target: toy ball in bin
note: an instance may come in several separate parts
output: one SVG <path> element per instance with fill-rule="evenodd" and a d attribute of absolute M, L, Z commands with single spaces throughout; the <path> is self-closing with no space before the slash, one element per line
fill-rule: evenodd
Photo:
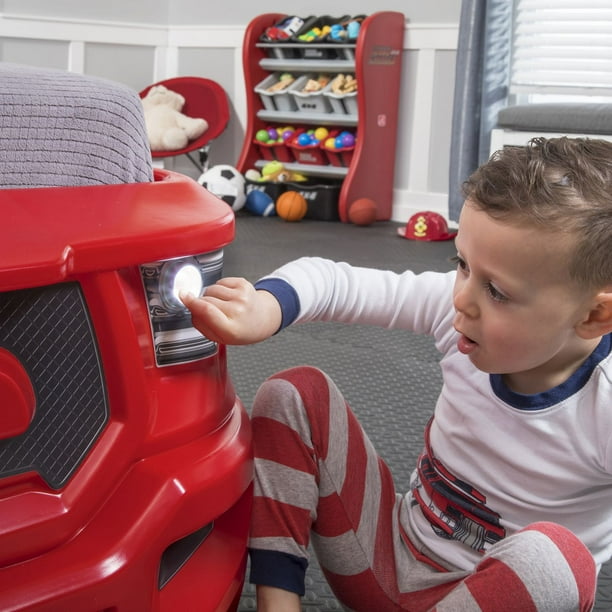
<path fill-rule="evenodd" d="M 198 183 L 206 189 L 224 201 L 235 211 L 240 210 L 245 204 L 246 199 L 245 186 L 245 180 L 242 174 L 234 167 L 226 164 L 222 164 L 214 166 L 202 174 L 198 179 Z"/>
<path fill-rule="evenodd" d="M 355 146 L 355 136 L 351 132 L 347 131 L 342 131 L 334 140 L 335 148 L 346 148 Z"/>
<path fill-rule="evenodd" d="M 279 196 L 276 202 L 276 214 L 286 221 L 294 222 L 299 221 L 305 216 L 308 206 L 305 198 L 299 193 L 295 191 L 286 191 Z"/>

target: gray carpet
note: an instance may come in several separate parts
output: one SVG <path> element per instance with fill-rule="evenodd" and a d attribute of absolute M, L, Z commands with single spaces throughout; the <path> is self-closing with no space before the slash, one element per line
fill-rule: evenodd
<path fill-rule="evenodd" d="M 228 348 L 228 363 L 234 384 L 245 405 L 249 406 L 259 385 L 267 376 L 283 368 L 306 363 L 320 367 L 332 376 L 343 392 L 381 455 L 388 463 L 395 477 L 397 490 L 406 490 L 409 476 L 422 446 L 422 430 L 432 411 L 441 383 L 437 353 L 430 339 L 407 332 L 366 327 L 325 323 L 295 326 L 259 345 Z M 287 223 L 277 218 L 255 217 L 238 212 L 236 241 L 225 250 L 225 276 L 245 276 L 253 281 L 287 261 L 302 255 L 316 255 L 366 266 L 381 267 L 397 271 L 409 268 L 415 271 L 450 269 L 449 258 L 456 253 L 452 242 L 429 243 L 404 240 L 396 235 L 397 223 L 381 222 L 369 227 L 359 227 L 348 224 L 307 220 L 296 223 Z M 307 577 L 307 591 L 303 601 L 303 611 L 310 612 L 341 610 L 340 606 L 327 585 L 313 556 Z M 612 611 L 612 563 L 607 563 L 601 573 L 596 612 Z M 255 610 L 254 588 L 246 584 L 238 612 Z"/>

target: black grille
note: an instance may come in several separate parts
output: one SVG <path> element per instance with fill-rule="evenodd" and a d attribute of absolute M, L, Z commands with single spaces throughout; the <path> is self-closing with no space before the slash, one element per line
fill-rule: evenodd
<path fill-rule="evenodd" d="M 62 487 L 80 464 L 107 421 L 108 411 L 103 375 L 95 338 L 85 303 L 78 284 L 70 283 L 40 288 L 0 293 L 0 346 L 14 354 L 29 374 L 36 396 L 36 409 L 33 421 L 27 431 L 21 435 L 0 441 L 0 478 L 34 470 L 54 489 Z"/>

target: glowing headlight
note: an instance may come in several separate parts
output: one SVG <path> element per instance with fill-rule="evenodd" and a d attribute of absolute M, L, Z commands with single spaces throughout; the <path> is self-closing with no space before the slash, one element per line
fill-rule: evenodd
<path fill-rule="evenodd" d="M 203 281 L 200 269 L 196 261 L 188 259 L 165 262 L 160 272 L 160 297 L 163 305 L 170 311 L 177 311 L 186 309 L 178 296 L 181 291 L 186 291 L 197 296 L 201 295 L 203 288 Z"/>
<path fill-rule="evenodd" d="M 140 265 L 140 271 L 147 302 L 157 366 L 165 366 L 188 362 L 215 354 L 217 350 L 216 344 L 204 336 L 193 327 L 190 313 L 184 306 L 179 297 L 181 291 L 189 292 L 197 296 L 201 295 L 206 287 L 218 281 L 222 276 L 223 251 L 219 250 L 198 255 L 148 263 Z"/>

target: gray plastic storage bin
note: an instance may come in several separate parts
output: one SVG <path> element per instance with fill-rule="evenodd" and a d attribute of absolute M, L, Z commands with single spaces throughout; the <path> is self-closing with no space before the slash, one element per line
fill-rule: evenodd
<path fill-rule="evenodd" d="M 358 111 L 357 98 L 357 91 L 346 94 L 337 94 L 331 91 L 331 88 L 327 87 L 323 94 L 329 102 L 334 113 L 343 114 L 356 115 Z"/>
<path fill-rule="evenodd" d="M 281 90 L 274 92 L 268 91 L 268 88 L 278 82 L 282 73 L 273 73 L 260 82 L 253 90 L 259 95 L 266 110 L 276 111 L 293 112 L 297 109 L 294 99 L 289 93 L 290 85 Z"/>
<path fill-rule="evenodd" d="M 318 91 L 314 92 L 304 92 L 303 90 L 309 80 L 316 80 L 319 75 L 312 74 L 308 74 L 302 76 L 295 81 L 289 89 L 289 93 L 294 99 L 294 103 L 299 111 L 313 113 L 328 113 L 332 111 L 331 103 L 323 94 L 326 88 L 329 87 L 329 82 L 325 87 Z"/>

